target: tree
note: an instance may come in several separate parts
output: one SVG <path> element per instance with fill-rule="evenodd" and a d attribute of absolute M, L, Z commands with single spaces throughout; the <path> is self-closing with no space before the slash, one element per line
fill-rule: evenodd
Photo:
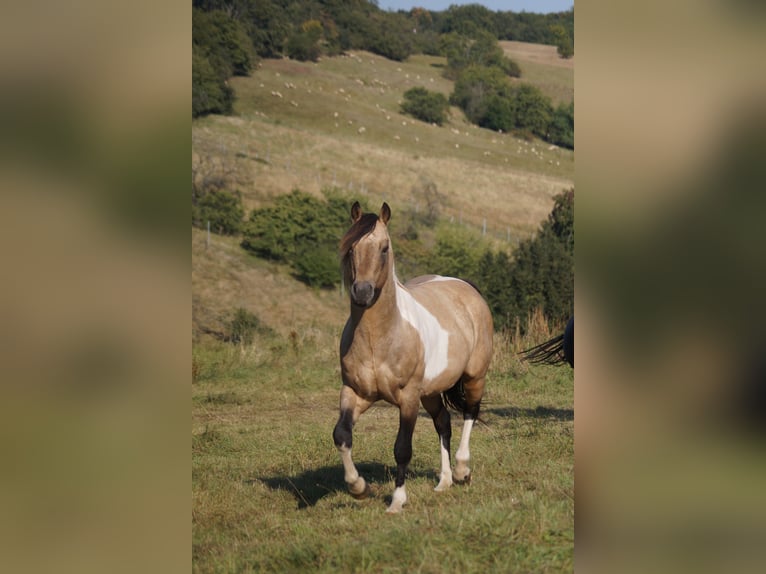
<path fill-rule="evenodd" d="M 553 113 L 552 105 L 549 98 L 533 85 L 524 83 L 515 88 L 512 96 L 514 113 L 514 127 L 521 130 L 526 130 L 542 138 L 546 137 Z"/>
<path fill-rule="evenodd" d="M 248 76 L 258 61 L 250 39 L 244 27 L 237 21 L 228 16 L 225 12 L 218 10 L 206 12 L 194 8 L 192 23 L 192 41 L 208 59 L 221 77 L 227 78 L 233 75 Z"/>
<path fill-rule="evenodd" d="M 567 105 L 561 104 L 556 108 L 549 126 L 547 140 L 557 145 L 571 149 L 574 149 L 574 101 Z"/>
<path fill-rule="evenodd" d="M 546 317 L 550 320 L 563 323 L 572 313 L 574 294 L 574 188 L 557 195 L 554 199 L 554 206 L 548 218 L 542 225 L 534 237 L 521 243 L 514 254 L 514 258 L 508 269 L 508 287 L 499 306 L 500 316 L 496 318 L 500 325 L 510 326 L 513 318 L 523 319 L 536 308 L 541 308 Z"/>
<path fill-rule="evenodd" d="M 558 54 L 563 58 L 567 59 L 572 57 L 574 54 L 574 48 L 573 41 L 564 26 L 557 24 L 549 27 L 550 31 L 554 38 L 554 45 L 556 45 Z"/>
<path fill-rule="evenodd" d="M 213 67 L 198 47 L 193 45 L 192 62 L 192 118 L 213 113 L 224 114 L 231 113 L 234 99 L 233 91 L 222 77 Z"/>
<path fill-rule="evenodd" d="M 507 77 L 500 69 L 495 67 L 472 66 L 464 70 L 459 76 L 450 97 L 451 103 L 461 108 L 471 122 L 481 125 L 486 116 L 489 105 L 493 97 L 507 98 L 511 92 L 511 85 Z"/>
<path fill-rule="evenodd" d="M 444 75 L 450 79 L 457 79 L 462 71 L 471 66 L 492 67 L 500 68 L 507 76 L 521 77 L 521 71 L 517 63 L 506 57 L 502 49 L 498 44 L 496 37 L 487 32 L 479 30 L 471 37 L 455 33 L 443 34 L 441 41 L 441 52 L 447 59 L 447 68 Z"/>
<path fill-rule="evenodd" d="M 287 44 L 287 53 L 290 58 L 302 61 L 318 61 L 321 52 L 320 41 L 323 36 L 323 28 L 321 23 L 316 20 L 310 20 L 302 23 L 301 25 L 290 37 Z"/>
<path fill-rule="evenodd" d="M 429 264 L 431 272 L 447 276 L 466 279 L 476 282 L 478 275 L 479 262 L 482 252 L 482 243 L 481 238 L 476 232 L 464 227 L 457 227 L 444 224 L 437 229 L 436 244 L 432 253 Z"/>

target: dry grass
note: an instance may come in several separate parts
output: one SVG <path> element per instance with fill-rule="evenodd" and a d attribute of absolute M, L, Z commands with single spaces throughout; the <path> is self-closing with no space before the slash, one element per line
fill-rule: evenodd
<path fill-rule="evenodd" d="M 504 41 L 499 43 L 508 56 L 515 60 L 520 65 L 522 72 L 522 77 L 520 81 L 532 83 L 552 99 L 554 105 L 571 102 L 574 98 L 574 57 L 565 60 L 558 55 L 556 47 L 552 46 L 510 41 Z"/>
<path fill-rule="evenodd" d="M 331 329 L 339 332 L 345 322 L 348 303 L 335 291 L 323 291 L 312 289 L 293 279 L 282 266 L 272 264 L 248 255 L 239 245 L 238 239 L 211 235 L 210 245 L 206 248 L 206 232 L 196 229 L 192 229 L 192 272 L 193 318 L 195 326 L 224 332 L 226 322 L 235 308 L 241 307 L 253 313 L 268 327 L 286 338 L 293 331 L 301 338 L 314 336 L 316 332 Z"/>
<path fill-rule="evenodd" d="M 272 197 L 298 188 L 317 194 L 323 186 L 334 185 L 371 197 L 373 202 L 386 200 L 395 208 L 410 201 L 410 189 L 424 179 L 432 181 L 449 200 L 445 215 L 480 227 L 486 217 L 488 228 L 504 238 L 509 228 L 514 237 L 528 237 L 550 210 L 552 196 L 573 185 L 574 153 L 539 142 L 528 142 L 467 124 L 460 110 L 453 108 L 449 125 L 434 127 L 398 113 L 403 91 L 416 85 L 448 93 L 452 84 L 440 76 L 439 58 L 420 56 L 399 64 L 362 52 L 313 64 L 268 59 L 252 77 L 231 80 L 237 94 L 236 117 L 210 117 L 192 123 L 193 164 L 205 161 L 223 166 L 235 186 L 243 193 L 248 208 L 262 205 Z"/>

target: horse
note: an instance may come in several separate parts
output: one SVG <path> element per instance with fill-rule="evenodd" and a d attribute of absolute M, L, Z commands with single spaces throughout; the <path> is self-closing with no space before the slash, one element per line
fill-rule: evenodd
<path fill-rule="evenodd" d="M 565 328 L 564 333 L 549 340 L 541 344 L 521 352 L 520 355 L 526 360 L 534 364 L 542 364 L 557 365 L 566 362 L 574 369 L 574 325 L 572 316 L 569 320 Z"/>
<path fill-rule="evenodd" d="M 445 491 L 454 483 L 469 483 L 471 478 L 469 442 L 472 428 L 478 417 L 493 346 L 493 319 L 488 306 L 476 287 L 464 280 L 436 275 L 419 276 L 403 285 L 397 278 L 388 227 L 391 211 L 387 203 L 383 203 L 379 214 L 364 213 L 357 201 L 351 208 L 352 225 L 339 243 L 344 283 L 350 297 L 350 312 L 340 340 L 341 386 L 339 416 L 333 432 L 334 444 L 339 452 L 349 493 L 360 500 L 369 496 L 369 486 L 359 474 L 352 458 L 352 428 L 362 414 L 375 402 L 381 399 L 399 408 L 399 428 L 394 447 L 397 468 L 394 491 L 387 513 L 399 513 L 406 502 L 405 477 L 412 454 L 412 439 L 420 403 L 432 418 L 440 442 L 441 470 L 436 491 Z M 451 424 L 448 408 L 462 411 L 464 422 L 453 475 L 450 456 Z"/>

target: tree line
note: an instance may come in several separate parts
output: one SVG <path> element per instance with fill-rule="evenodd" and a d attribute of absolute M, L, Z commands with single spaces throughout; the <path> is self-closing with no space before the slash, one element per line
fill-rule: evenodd
<path fill-rule="evenodd" d="M 431 273 L 468 279 L 478 286 L 489 304 L 498 330 L 514 328 L 517 318 L 523 330 L 526 317 L 539 308 L 549 320 L 563 324 L 571 314 L 574 298 L 574 188 L 555 196 L 552 210 L 533 237 L 520 243 L 514 251 L 495 249 L 478 233 L 472 229 L 449 223 L 439 216 L 445 199 L 432 182 L 422 182 L 411 191 L 423 209 L 405 208 L 394 213 L 389 227 L 394 243 L 397 273 L 402 280 Z M 316 288 L 338 288 L 341 283 L 337 244 L 350 224 L 348 210 L 354 199 L 348 193 L 332 188 L 325 188 L 322 198 L 297 190 L 276 198 L 272 205 L 251 211 L 246 220 L 239 195 L 222 190 L 204 195 L 193 209 L 193 224 L 204 228 L 209 220 L 212 232 L 241 237 L 241 247 L 255 256 L 284 264 L 296 279 Z M 360 199 L 365 212 L 376 212 L 379 206 L 367 205 L 366 197 Z"/>

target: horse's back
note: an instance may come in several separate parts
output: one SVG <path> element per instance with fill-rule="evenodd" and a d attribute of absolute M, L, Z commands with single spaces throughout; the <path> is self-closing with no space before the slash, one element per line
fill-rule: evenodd
<path fill-rule="evenodd" d="M 456 328 L 473 331 L 475 342 L 481 341 L 483 345 L 490 345 L 494 330 L 492 316 L 487 304 L 477 287 L 471 283 L 461 279 L 436 275 L 423 275 L 406 282 L 405 286 L 415 299 L 429 311 L 443 325 L 453 322 L 457 323 Z"/>
<path fill-rule="evenodd" d="M 435 275 L 423 275 L 410 280 L 404 285 L 418 301 L 426 307 L 431 307 L 434 303 L 449 304 L 455 307 L 475 307 L 476 312 L 483 315 L 485 310 L 491 321 L 491 314 L 485 301 L 478 288 L 471 282 L 458 278 Z M 444 311 L 449 312 L 449 308 Z"/>

